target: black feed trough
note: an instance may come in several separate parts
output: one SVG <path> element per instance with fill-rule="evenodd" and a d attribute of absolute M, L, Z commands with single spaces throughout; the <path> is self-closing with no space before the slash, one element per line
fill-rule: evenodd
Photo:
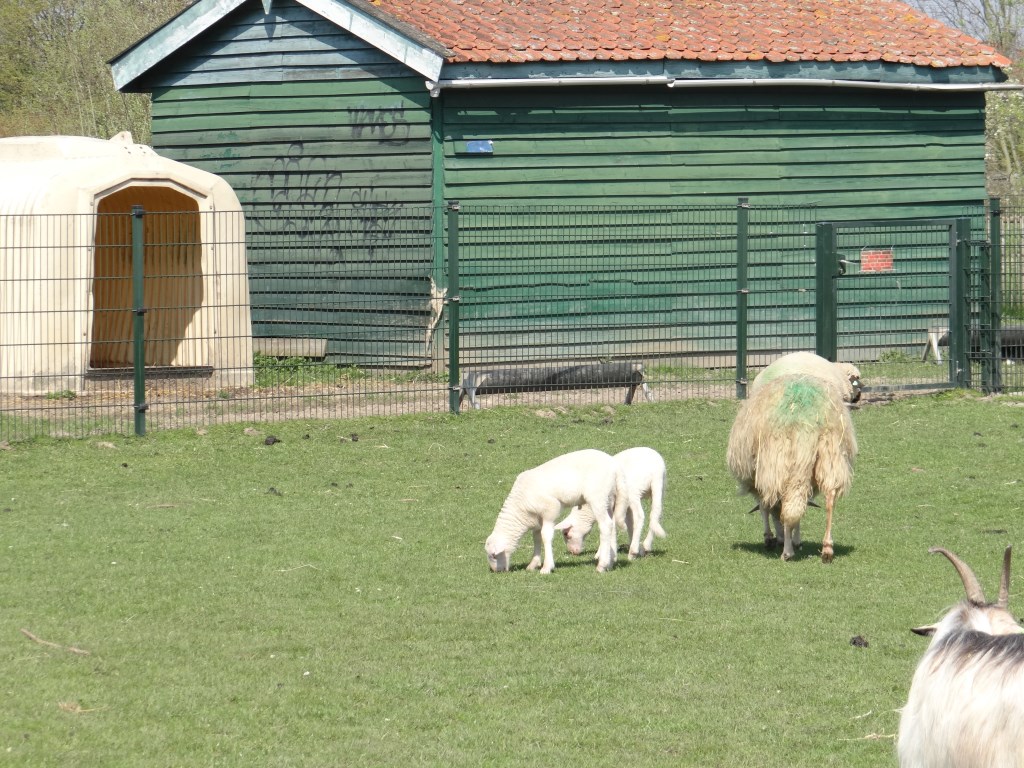
<path fill-rule="evenodd" d="M 653 397 L 645 380 L 643 364 L 636 362 L 614 362 L 590 364 L 508 368 L 474 371 L 467 373 L 463 378 L 460 391 L 460 406 L 466 397 L 474 408 L 480 408 L 479 395 L 535 391 L 602 388 L 623 386 L 626 390 L 624 404 L 631 404 L 638 388 L 642 391 L 646 400 L 651 401 Z"/>

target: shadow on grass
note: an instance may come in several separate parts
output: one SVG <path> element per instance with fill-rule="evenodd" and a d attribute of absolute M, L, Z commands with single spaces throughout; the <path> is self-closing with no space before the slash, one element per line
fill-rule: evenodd
<path fill-rule="evenodd" d="M 766 548 L 762 540 L 758 542 L 737 542 L 732 545 L 732 549 L 760 556 L 766 559 L 777 560 L 781 559 L 782 546 L 770 549 Z M 807 559 L 820 559 L 821 551 L 821 542 L 804 541 L 800 548 L 796 548 L 795 557 L 789 562 L 797 562 Z M 834 559 L 838 559 L 850 555 L 856 548 L 852 546 L 833 543 Z"/>

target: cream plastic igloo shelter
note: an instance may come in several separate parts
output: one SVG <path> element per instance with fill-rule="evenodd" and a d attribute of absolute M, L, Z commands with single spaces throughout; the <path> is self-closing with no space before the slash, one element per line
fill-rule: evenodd
<path fill-rule="evenodd" d="M 206 376 L 212 388 L 251 386 L 253 361 L 243 213 L 234 191 L 221 177 L 161 156 L 124 133 L 107 140 L 65 136 L 0 138 L 0 393 L 26 395 L 88 391 L 92 382 L 133 367 L 132 207 L 141 205 L 144 239 L 145 366 L 168 375 Z"/>

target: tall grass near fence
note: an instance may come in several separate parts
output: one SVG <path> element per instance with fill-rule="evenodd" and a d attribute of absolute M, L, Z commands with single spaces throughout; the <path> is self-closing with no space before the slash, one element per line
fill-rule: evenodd
<path fill-rule="evenodd" d="M 0 635 L 0 754 L 10 766 L 493 766 L 522 765 L 663 766 L 881 766 L 894 764 L 893 735 L 923 640 L 907 630 L 936 617 L 963 592 L 949 564 L 925 553 L 938 543 L 961 553 L 992 591 L 1004 545 L 1022 540 L 1024 413 L 1021 401 L 949 395 L 870 405 L 853 414 L 861 445 L 853 491 L 837 505 L 835 563 L 824 567 L 817 557 L 823 513 L 809 510 L 802 553 L 790 564 L 762 551 L 760 520 L 736 494 L 723 459 L 735 401 L 695 401 L 637 407 L 525 408 L 379 419 L 246 425 L 76 441 L 35 440 L 0 453 Z M 511 574 L 490 574 L 481 545 L 517 472 L 566 451 L 592 446 L 613 451 L 636 445 L 652 445 L 666 457 L 669 475 L 664 523 L 669 535 L 649 557 L 597 575 L 592 562 L 594 540 L 579 558 L 556 543 L 556 572 L 548 577 L 525 571 L 529 542 L 516 553 Z"/>

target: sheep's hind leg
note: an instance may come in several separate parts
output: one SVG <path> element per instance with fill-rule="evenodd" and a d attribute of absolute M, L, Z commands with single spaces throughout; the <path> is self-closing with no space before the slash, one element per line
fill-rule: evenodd
<path fill-rule="evenodd" d="M 795 555 L 794 542 L 799 543 L 799 526 L 806 507 L 806 497 L 798 496 L 787 496 L 780 505 L 780 516 L 784 531 L 784 542 L 782 560 L 791 560 Z"/>
<path fill-rule="evenodd" d="M 831 534 L 832 522 L 834 506 L 837 494 L 834 490 L 826 491 L 825 497 L 826 503 L 826 527 L 822 547 L 821 559 L 823 563 L 828 564 L 832 562 L 834 555 L 833 542 Z"/>
<path fill-rule="evenodd" d="M 779 514 L 779 510 L 778 506 L 766 509 L 762 503 L 761 508 L 764 527 L 764 538 L 765 548 L 769 550 L 774 550 L 783 538 L 782 526 Z M 775 534 L 772 533 L 772 523 L 774 523 Z"/>

